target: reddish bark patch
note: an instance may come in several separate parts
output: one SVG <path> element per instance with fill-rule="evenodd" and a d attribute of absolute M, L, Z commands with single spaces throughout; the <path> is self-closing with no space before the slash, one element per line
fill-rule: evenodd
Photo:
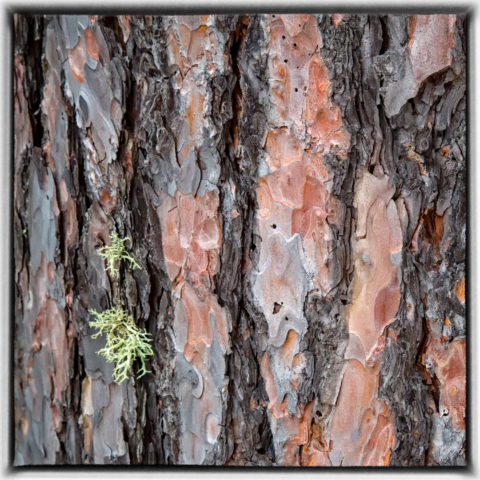
<path fill-rule="evenodd" d="M 84 67 L 87 60 L 85 46 L 81 37 L 78 37 L 78 41 L 76 45 L 73 49 L 67 49 L 67 53 L 72 74 L 76 81 L 83 84 L 84 78 Z"/>
<path fill-rule="evenodd" d="M 410 53 L 410 58 L 415 82 L 419 85 L 429 76 L 444 69 L 452 64 L 452 54 L 454 26 L 456 19 L 455 15 L 415 15 L 411 17 L 408 49 Z"/>
<path fill-rule="evenodd" d="M 87 53 L 88 53 L 90 57 L 97 61 L 99 60 L 99 48 L 97 42 L 93 33 L 90 27 L 87 27 L 84 32 L 85 41 Z"/>
<path fill-rule="evenodd" d="M 343 14 L 332 14 L 331 17 L 333 25 L 337 28 L 339 24 L 343 21 L 345 15 Z"/>

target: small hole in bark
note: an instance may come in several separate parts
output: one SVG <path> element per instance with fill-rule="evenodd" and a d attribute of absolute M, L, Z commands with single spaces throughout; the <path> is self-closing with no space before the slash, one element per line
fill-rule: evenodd
<path fill-rule="evenodd" d="M 274 302 L 273 314 L 277 314 L 280 310 L 282 307 L 282 305 L 281 305 L 276 302 Z"/>
<path fill-rule="evenodd" d="M 282 36 L 282 38 L 284 41 L 286 37 L 284 36 Z"/>
<path fill-rule="evenodd" d="M 273 224 L 272 227 L 274 229 L 276 229 L 277 228 L 276 224 Z"/>
<path fill-rule="evenodd" d="M 319 411 L 317 411 L 316 414 L 317 416 L 322 417 L 322 413 Z"/>
<path fill-rule="evenodd" d="M 251 245 L 251 250 L 254 251 L 256 250 L 256 245 L 254 244 Z"/>
<path fill-rule="evenodd" d="M 293 44 L 294 48 L 297 48 L 297 44 L 295 43 Z"/>
<path fill-rule="evenodd" d="M 298 92 L 298 88 L 295 88 L 295 92 Z"/>
<path fill-rule="evenodd" d="M 288 321 L 289 320 L 288 317 L 285 317 L 285 320 Z"/>
<path fill-rule="evenodd" d="M 273 18 L 277 17 L 275 16 L 277 15 L 272 15 Z"/>
<path fill-rule="evenodd" d="M 49 200 L 49 195 L 46 196 L 47 200 Z"/>
<path fill-rule="evenodd" d="M 283 61 L 286 63 L 288 63 L 288 60 L 286 59 Z"/>

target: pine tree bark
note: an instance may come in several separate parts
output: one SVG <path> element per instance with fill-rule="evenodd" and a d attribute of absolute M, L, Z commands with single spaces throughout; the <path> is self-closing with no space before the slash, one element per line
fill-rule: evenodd
<path fill-rule="evenodd" d="M 466 174 L 465 17 L 461 15 L 346 15 L 60 16 L 15 15 L 14 106 L 15 129 L 14 168 L 15 308 L 14 336 L 15 464 L 178 464 L 268 466 L 384 466 L 465 465 L 466 328 L 465 315 Z M 127 382 L 113 382 L 113 365 L 97 354 L 106 338 L 92 338 L 89 309 L 100 311 L 121 304 L 152 335 L 154 355 L 146 362 L 150 373 L 138 379 L 136 363 Z M 143 269 L 121 265 L 118 279 L 108 273 L 97 248 L 109 244 L 111 231 L 130 239 L 130 251 Z"/>

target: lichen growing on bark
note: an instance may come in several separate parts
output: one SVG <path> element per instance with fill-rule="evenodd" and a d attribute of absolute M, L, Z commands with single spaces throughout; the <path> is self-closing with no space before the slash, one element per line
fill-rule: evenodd
<path fill-rule="evenodd" d="M 98 249 L 98 253 L 103 259 L 107 261 L 107 266 L 106 270 L 110 272 L 114 277 L 117 277 L 119 272 L 118 267 L 119 263 L 123 260 L 130 262 L 130 267 L 140 269 L 142 268 L 135 260 L 126 249 L 125 242 L 132 241 L 128 238 L 121 239 L 115 231 L 110 234 L 110 245 L 106 245 Z"/>
<path fill-rule="evenodd" d="M 94 338 L 105 335 L 106 339 L 106 346 L 96 353 L 104 356 L 108 362 L 112 362 L 116 365 L 113 374 L 114 381 L 119 384 L 128 378 L 128 372 L 136 360 L 139 359 L 142 365 L 140 370 L 138 378 L 150 372 L 146 370 L 145 364 L 146 358 L 154 354 L 153 353 L 150 343 L 149 333 L 143 331 L 136 325 L 132 316 L 121 307 L 114 307 L 101 313 L 92 309 L 88 311 L 95 319 L 88 324 L 99 331 L 91 336 Z"/>

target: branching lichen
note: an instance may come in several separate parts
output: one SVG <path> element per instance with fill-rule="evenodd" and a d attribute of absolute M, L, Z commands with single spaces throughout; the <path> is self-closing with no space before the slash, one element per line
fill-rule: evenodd
<path fill-rule="evenodd" d="M 91 337 L 96 338 L 104 333 L 107 335 L 107 340 L 106 347 L 97 352 L 105 357 L 108 362 L 114 362 L 115 366 L 113 376 L 115 382 L 119 383 L 128 378 L 127 372 L 137 357 L 141 361 L 142 365 L 138 379 L 148 372 L 145 367 L 145 363 L 146 357 L 154 354 L 149 343 L 152 340 L 148 338 L 150 334 L 140 329 L 135 323 L 132 316 L 127 313 L 122 307 L 115 307 L 100 313 L 92 309 L 88 312 L 95 317 L 95 321 L 90 321 L 90 326 L 100 330 Z"/>
<path fill-rule="evenodd" d="M 120 239 L 116 232 L 112 232 L 110 235 L 111 242 L 111 246 L 104 246 L 97 250 L 101 257 L 106 260 L 108 265 L 106 270 L 111 272 L 116 277 L 118 274 L 118 270 L 115 265 L 115 263 L 123 260 L 129 261 L 132 268 L 143 269 L 126 250 L 125 243 L 129 238 Z"/>

